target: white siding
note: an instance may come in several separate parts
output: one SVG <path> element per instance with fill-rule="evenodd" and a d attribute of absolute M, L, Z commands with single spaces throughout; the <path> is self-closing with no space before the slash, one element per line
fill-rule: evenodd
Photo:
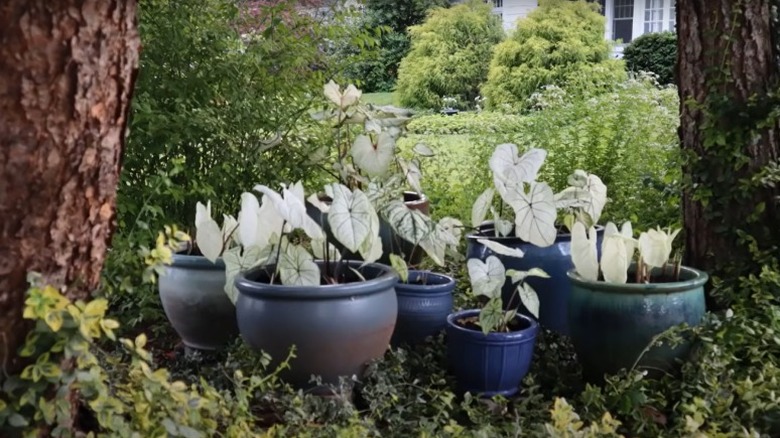
<path fill-rule="evenodd" d="M 516 24 L 518 20 L 524 18 L 539 5 L 537 0 L 503 0 L 503 8 L 496 8 L 494 12 L 502 14 L 504 30 L 511 31 L 516 28 Z"/>

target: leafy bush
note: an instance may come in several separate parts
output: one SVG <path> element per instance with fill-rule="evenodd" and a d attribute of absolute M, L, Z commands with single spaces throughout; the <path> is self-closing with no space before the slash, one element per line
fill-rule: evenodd
<path fill-rule="evenodd" d="M 503 30 L 498 19 L 491 11 L 491 7 L 477 0 L 470 1 L 447 9 L 435 9 L 423 24 L 411 27 L 409 31 L 411 38 L 411 51 L 401 62 L 398 73 L 397 94 L 401 105 L 414 108 L 441 109 L 443 97 L 453 97 L 460 101 L 462 106 L 471 106 L 479 93 L 479 87 L 486 78 L 488 65 L 494 45 L 503 38 Z"/>
<path fill-rule="evenodd" d="M 367 0 L 364 7 L 362 25 L 365 30 L 384 29 L 379 38 L 379 49 L 377 54 L 361 62 L 354 62 L 348 73 L 350 79 L 361 84 L 361 88 L 366 92 L 390 91 L 394 88 L 397 79 L 399 64 L 409 51 L 410 45 L 410 38 L 407 32 L 408 28 L 419 24 L 424 20 L 431 9 L 438 7 L 448 7 L 450 3 L 446 0 L 404 0 L 389 2 L 385 0 Z"/>
<path fill-rule="evenodd" d="M 643 71 L 657 74 L 659 84 L 675 84 L 674 72 L 677 58 L 677 35 L 672 32 L 660 32 L 644 34 L 635 39 L 624 48 L 623 55 L 627 70 L 637 72 Z"/>
<path fill-rule="evenodd" d="M 490 108 L 524 108 L 528 106 L 528 99 L 545 85 L 554 85 L 564 88 L 572 95 L 587 95 L 610 89 L 625 78 L 625 72 L 621 61 L 610 59 L 610 45 L 604 38 L 604 18 L 599 12 L 596 4 L 583 1 L 551 0 L 541 0 L 539 6 L 524 19 L 519 21 L 515 32 L 506 40 L 497 46 L 494 52 L 487 81 L 482 90 Z"/>

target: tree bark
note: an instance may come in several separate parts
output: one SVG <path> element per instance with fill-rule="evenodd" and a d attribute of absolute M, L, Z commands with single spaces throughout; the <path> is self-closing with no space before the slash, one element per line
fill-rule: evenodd
<path fill-rule="evenodd" d="M 136 0 L 1 0 L 0 5 L 0 360 L 7 370 L 13 370 L 16 350 L 28 331 L 21 317 L 29 271 L 41 273 L 46 283 L 65 288 L 69 298 L 86 298 L 97 285 L 113 227 L 116 191 L 130 102 L 138 60 L 139 42 L 136 23 Z"/>
<path fill-rule="evenodd" d="M 775 0 L 677 0 L 678 61 L 679 94 L 681 103 L 681 124 L 679 132 L 682 147 L 688 158 L 684 173 L 688 179 L 683 195 L 683 211 L 686 239 L 685 263 L 712 273 L 736 278 L 761 267 L 756 261 L 755 248 L 768 251 L 780 243 L 780 220 L 777 198 L 780 193 L 776 187 L 756 183 L 756 178 L 780 157 L 780 126 L 777 115 L 778 68 L 776 43 L 773 39 L 777 32 L 770 8 Z M 751 238 L 756 239 L 751 250 Z"/>

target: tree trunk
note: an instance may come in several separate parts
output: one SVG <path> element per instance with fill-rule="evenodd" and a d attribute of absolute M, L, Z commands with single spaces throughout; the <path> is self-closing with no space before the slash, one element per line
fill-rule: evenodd
<path fill-rule="evenodd" d="M 21 317 L 29 271 L 41 273 L 46 283 L 65 288 L 69 298 L 85 298 L 98 284 L 113 225 L 115 198 L 130 101 L 138 61 L 139 41 L 136 23 L 136 0 L 1 0 L 0 5 L 0 362 L 13 371 L 15 352 L 27 331 Z"/>
<path fill-rule="evenodd" d="M 677 0 L 677 11 L 679 96 L 681 101 L 681 126 L 679 131 L 682 147 L 688 158 L 684 173 L 688 179 L 683 195 L 683 208 L 686 238 L 685 264 L 730 278 L 760 269 L 762 254 L 767 259 L 780 243 L 780 210 L 777 205 L 778 189 L 766 183 L 771 167 L 780 155 L 780 126 L 777 115 L 778 70 L 776 41 L 777 29 L 770 10 L 775 0 Z"/>

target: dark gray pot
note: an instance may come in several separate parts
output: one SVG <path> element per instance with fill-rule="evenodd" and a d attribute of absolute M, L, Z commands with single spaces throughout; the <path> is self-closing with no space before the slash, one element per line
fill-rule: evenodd
<path fill-rule="evenodd" d="M 220 258 L 215 265 L 203 256 L 174 254 L 172 266 L 166 267 L 166 272 L 160 276 L 158 288 L 164 310 L 171 324 L 187 347 L 202 350 L 216 350 L 233 341 L 239 335 L 235 315 L 235 307 L 224 292 L 225 280 L 225 266 Z"/>
<path fill-rule="evenodd" d="M 397 315 L 397 302 L 394 286 L 399 279 L 389 266 L 373 263 L 360 268 L 362 262 L 350 261 L 349 266 L 360 271 L 366 280 L 361 282 L 345 265 L 343 270 L 358 281 L 342 284 L 300 287 L 269 284 L 269 272 L 273 272 L 274 267 L 260 267 L 238 275 L 235 285 L 240 293 L 236 304 L 236 313 L 241 336 L 252 349 L 271 354 L 273 367 L 286 358 L 291 347 L 296 345 L 295 358 L 290 361 L 291 368 L 281 375 L 287 382 L 302 388 L 311 387 L 310 380 L 312 375 L 321 376 L 324 384 L 339 384 L 339 377 L 361 376 L 367 363 L 384 355 L 395 326 Z M 321 270 L 325 263 L 319 262 Z"/>

